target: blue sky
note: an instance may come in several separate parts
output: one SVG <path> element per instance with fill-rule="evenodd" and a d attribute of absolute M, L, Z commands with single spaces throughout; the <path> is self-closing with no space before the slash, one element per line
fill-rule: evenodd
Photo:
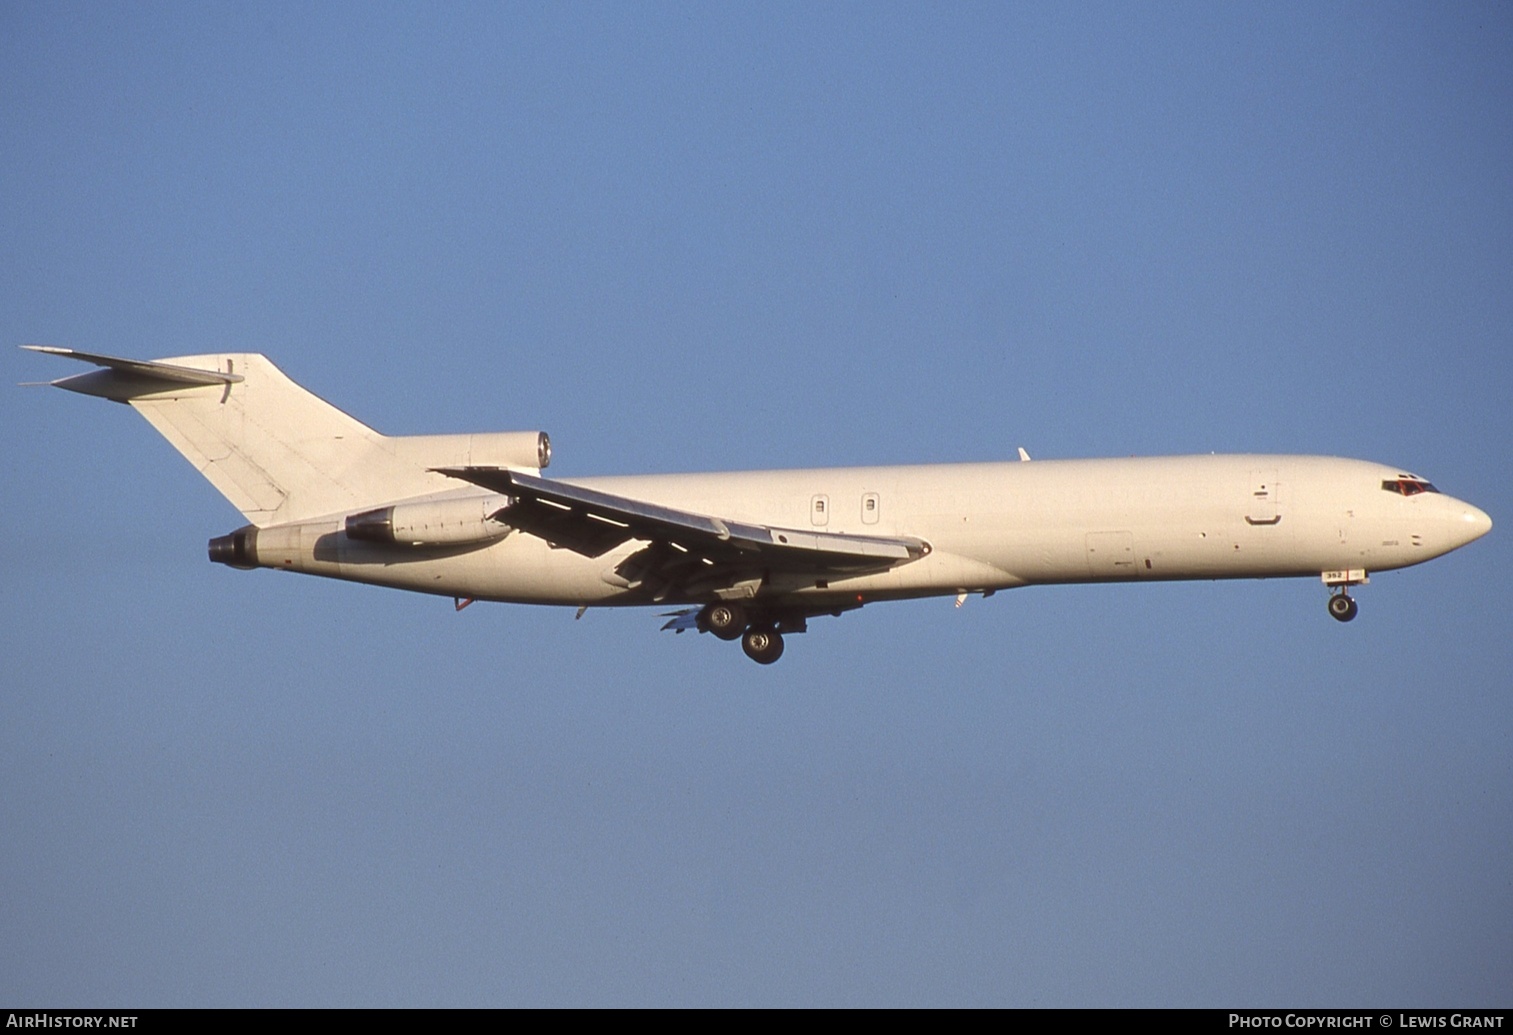
<path fill-rule="evenodd" d="M 708 637 L 659 635 L 654 615 L 450 603 L 386 590 L 210 566 L 203 545 L 242 519 L 128 409 L 40 389 L 6 389 L 0 750 L 0 1002 L 63 1005 L 1506 1005 L 1513 964 L 1513 659 L 1505 529 L 1428 566 L 1374 577 L 1350 627 L 1327 619 L 1323 586 L 1303 581 L 1025 589 L 953 610 L 949 600 L 888 605 L 817 623 L 769 670 Z M 10 4 L 1 9 L 0 338 L 142 357 L 259 350 L 312 390 L 388 434 L 545 428 L 556 446 L 553 475 L 1013 458 L 1240 451 L 1341 454 L 1403 465 L 1508 523 L 1513 255 L 1513 12 L 1502 4 L 668 5 Z M 63 376 L 76 368 L 13 349 L 2 361 L 11 383 Z"/>

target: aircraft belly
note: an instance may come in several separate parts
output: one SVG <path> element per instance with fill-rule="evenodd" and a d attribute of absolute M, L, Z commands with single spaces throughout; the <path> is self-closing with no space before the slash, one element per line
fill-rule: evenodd
<path fill-rule="evenodd" d="M 990 563 L 937 549 L 929 556 L 918 561 L 882 572 L 842 578 L 812 579 L 773 586 L 777 595 L 790 595 L 808 598 L 854 601 L 858 595 L 866 599 L 899 598 L 1014 588 L 1025 584 L 1024 580 Z"/>
<path fill-rule="evenodd" d="M 348 538 L 339 522 L 320 522 L 264 528 L 257 531 L 258 564 L 264 567 L 440 595 L 512 602 L 572 605 L 603 602 L 625 595 L 599 578 L 604 564 L 563 550 L 554 550 L 535 537 L 513 534 L 491 543 L 427 547 L 365 542 Z"/>
<path fill-rule="evenodd" d="M 507 602 L 573 605 L 598 603 L 623 594 L 601 580 L 602 563 L 562 550 L 554 550 L 538 539 L 516 533 L 483 547 L 459 548 L 454 554 L 431 551 L 435 556 L 389 564 L 381 577 L 369 581 L 443 594 Z M 355 565 L 343 563 L 344 577 L 351 578 Z"/>

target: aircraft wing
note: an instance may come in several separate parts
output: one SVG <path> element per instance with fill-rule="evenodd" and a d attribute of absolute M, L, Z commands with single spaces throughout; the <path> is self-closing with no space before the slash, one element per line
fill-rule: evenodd
<path fill-rule="evenodd" d="M 661 597 L 676 589 L 690 592 L 710 586 L 727 585 L 773 572 L 838 576 L 878 571 L 918 559 L 930 551 L 927 544 L 916 538 L 836 534 L 753 524 L 675 509 L 498 467 L 453 467 L 434 470 L 510 497 L 512 502 L 491 516 L 553 545 L 595 558 L 632 539 L 649 543 L 616 568 L 633 585 L 654 577 Z"/>

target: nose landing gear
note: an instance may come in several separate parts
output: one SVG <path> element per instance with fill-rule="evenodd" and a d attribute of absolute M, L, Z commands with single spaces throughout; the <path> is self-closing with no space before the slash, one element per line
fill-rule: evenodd
<path fill-rule="evenodd" d="M 1358 612 L 1357 602 L 1342 588 L 1341 591 L 1332 595 L 1329 599 L 1327 606 L 1329 614 L 1339 622 L 1348 622 L 1355 618 Z"/>
<path fill-rule="evenodd" d="M 1339 622 L 1349 622 L 1356 617 L 1359 607 L 1348 591 L 1352 586 L 1365 584 L 1370 581 L 1365 569 L 1338 569 L 1321 572 L 1321 580 L 1331 589 L 1331 595 L 1327 603 L 1328 614 Z"/>

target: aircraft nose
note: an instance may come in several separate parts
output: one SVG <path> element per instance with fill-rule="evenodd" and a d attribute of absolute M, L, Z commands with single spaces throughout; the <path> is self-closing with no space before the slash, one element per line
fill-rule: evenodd
<path fill-rule="evenodd" d="M 1475 506 L 1462 503 L 1458 515 L 1458 545 L 1465 545 L 1487 534 L 1493 525 L 1489 515 Z"/>

